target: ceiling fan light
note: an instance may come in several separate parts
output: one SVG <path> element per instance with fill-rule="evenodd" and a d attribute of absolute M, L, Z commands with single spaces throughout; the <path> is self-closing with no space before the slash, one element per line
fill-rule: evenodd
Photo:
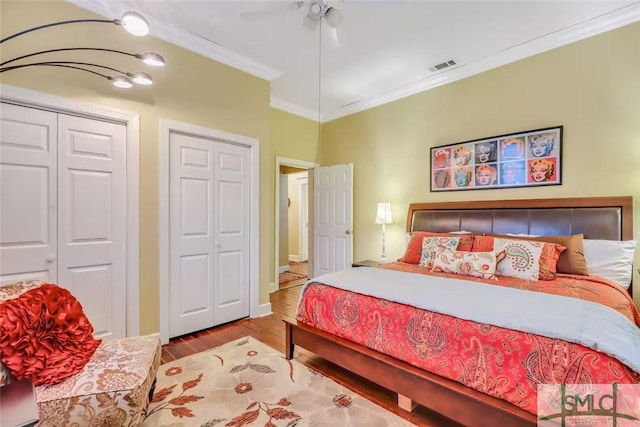
<path fill-rule="evenodd" d="M 333 7 L 329 7 L 326 12 L 325 14 L 325 18 L 327 23 L 330 27 L 335 29 L 342 21 L 342 14 L 340 10 L 336 9 Z"/>
<path fill-rule="evenodd" d="M 136 84 L 145 85 L 152 85 L 153 81 L 150 75 L 146 73 L 142 72 L 135 72 L 132 79 Z"/>
<path fill-rule="evenodd" d="M 141 15 L 135 12 L 127 12 L 123 14 L 121 19 L 121 23 L 124 29 L 131 34 L 137 36 L 144 36 L 148 34 L 150 28 L 148 23 L 145 18 Z"/>
<path fill-rule="evenodd" d="M 154 52 L 145 52 L 145 53 L 141 55 L 141 58 L 144 63 L 151 66 L 161 67 L 165 66 L 165 62 L 164 58 L 160 55 Z"/>
<path fill-rule="evenodd" d="M 324 14 L 325 10 L 325 6 L 321 0 L 313 0 L 309 5 L 308 10 L 308 14 L 306 15 L 312 19 L 317 20 L 321 19 Z"/>
<path fill-rule="evenodd" d="M 112 78 L 114 86 L 120 88 L 127 89 L 132 87 L 133 85 L 132 81 L 128 78 L 123 76 L 117 76 L 114 78 Z"/>

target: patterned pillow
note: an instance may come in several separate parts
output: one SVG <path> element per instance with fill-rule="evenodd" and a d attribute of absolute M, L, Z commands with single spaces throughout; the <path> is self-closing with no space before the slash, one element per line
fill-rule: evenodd
<path fill-rule="evenodd" d="M 521 240 L 502 239 L 496 238 L 494 241 L 494 251 L 497 255 L 499 259 L 497 263 L 496 273 L 499 275 L 530 280 L 539 280 L 540 266 L 540 260 L 544 243 L 540 242 Z"/>
<path fill-rule="evenodd" d="M 443 272 L 497 280 L 495 275 L 497 262 L 496 254 L 492 252 L 469 252 L 458 251 L 454 252 L 437 252 L 434 259 L 432 271 L 437 272 Z"/>
<path fill-rule="evenodd" d="M 410 234 L 410 239 L 406 247 L 404 255 L 397 261 L 413 264 L 419 264 L 421 260 L 423 239 L 426 237 L 451 237 L 451 233 L 438 233 L 423 231 L 415 231 Z M 471 251 L 474 243 L 473 236 L 472 234 L 464 235 L 457 235 L 460 239 L 456 250 L 465 251 Z"/>
<path fill-rule="evenodd" d="M 435 256 L 436 252 L 446 251 L 451 252 L 455 251 L 458 246 L 460 240 L 460 236 L 452 237 L 424 237 L 422 244 L 422 253 L 419 267 L 431 269 L 433 265 L 433 260 Z"/>
<path fill-rule="evenodd" d="M 543 243 L 540 261 L 538 280 L 555 280 L 557 273 L 557 266 L 560 256 L 566 248 L 558 243 L 544 242 L 536 240 L 512 239 L 504 239 L 502 240 L 521 241 L 530 241 L 539 243 Z M 494 236 L 475 236 L 474 241 L 473 252 L 489 252 L 494 250 L 494 240 L 499 238 Z"/>

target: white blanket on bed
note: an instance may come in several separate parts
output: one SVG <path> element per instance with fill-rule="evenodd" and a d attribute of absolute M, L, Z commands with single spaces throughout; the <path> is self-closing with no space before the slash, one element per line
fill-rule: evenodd
<path fill-rule="evenodd" d="M 482 323 L 577 343 L 616 358 L 636 372 L 640 372 L 640 328 L 619 312 L 600 304 L 575 298 L 499 286 L 493 286 L 471 281 L 373 268 L 359 267 L 322 275 L 307 282 L 301 293 L 301 298 L 310 282 L 318 282 L 338 288 L 405 304 L 432 311 Z"/>

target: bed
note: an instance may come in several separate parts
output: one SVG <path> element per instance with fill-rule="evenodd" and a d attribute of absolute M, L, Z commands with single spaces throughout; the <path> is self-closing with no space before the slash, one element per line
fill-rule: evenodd
<path fill-rule="evenodd" d="M 359 343 L 310 325 L 301 320 L 285 319 L 286 331 L 286 356 L 291 359 L 296 344 L 356 374 L 369 379 L 398 394 L 398 405 L 410 412 L 416 403 L 461 424 L 472 426 L 518 425 L 529 426 L 536 425 L 536 417 L 531 409 L 532 401 L 521 405 L 512 395 L 508 401 L 467 386 L 459 377 L 448 378 L 423 369 L 410 360 L 391 356 L 392 351 L 377 351 L 367 347 L 364 342 Z M 481 234 L 584 235 L 585 239 L 632 240 L 632 197 L 588 198 L 432 203 L 411 204 L 408 211 L 407 232 L 422 231 L 440 232 L 465 231 Z M 640 374 L 628 368 L 622 376 L 626 382 L 640 383 Z M 616 360 L 601 359 L 614 369 L 624 370 L 624 365 L 615 364 Z M 318 283 L 307 286 L 324 292 L 323 284 Z M 638 323 L 636 306 L 628 316 Z M 392 266 L 388 268 L 410 271 L 413 267 Z M 628 294 L 619 298 L 630 300 L 632 289 L 629 285 Z M 430 338 L 433 345 L 438 339 L 437 334 Z M 376 337 L 360 341 L 374 342 Z M 350 313 L 343 313 L 345 319 Z M 370 269 L 369 274 L 378 269 Z"/>

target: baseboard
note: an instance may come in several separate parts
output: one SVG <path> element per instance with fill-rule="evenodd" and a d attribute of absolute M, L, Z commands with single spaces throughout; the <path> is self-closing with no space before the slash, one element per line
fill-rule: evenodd
<path fill-rule="evenodd" d="M 267 303 L 259 305 L 258 312 L 258 316 L 256 317 L 263 317 L 272 314 L 271 307 L 271 303 Z"/>
<path fill-rule="evenodd" d="M 269 293 L 272 293 L 278 290 L 278 285 L 275 283 L 271 282 L 270 284 L 269 282 L 269 288 L 268 286 Z"/>
<path fill-rule="evenodd" d="M 278 269 L 278 273 L 283 273 L 289 270 L 289 265 L 284 265 L 286 266 L 279 266 Z"/>
<path fill-rule="evenodd" d="M 291 261 L 298 262 L 300 257 L 298 256 L 300 255 L 297 255 L 289 254 L 289 261 Z"/>

